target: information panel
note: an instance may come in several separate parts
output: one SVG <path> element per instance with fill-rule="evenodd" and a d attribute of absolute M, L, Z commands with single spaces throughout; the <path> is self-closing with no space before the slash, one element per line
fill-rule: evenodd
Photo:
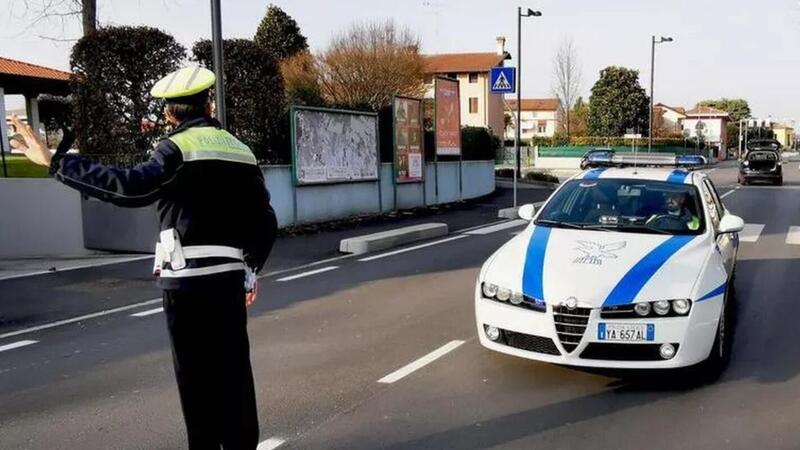
<path fill-rule="evenodd" d="M 422 138 L 423 129 L 422 124 L 422 101 L 418 99 L 402 97 L 395 97 L 394 102 L 394 152 L 396 183 L 422 182 L 423 178 L 424 159 L 423 155 Z"/>
<path fill-rule="evenodd" d="M 363 112 L 296 107 L 292 111 L 292 127 L 293 161 L 295 177 L 297 185 L 353 182 L 375 180 L 379 178 L 378 170 L 379 146 L 376 114 Z"/>
<path fill-rule="evenodd" d="M 453 80 L 445 78 L 436 78 L 435 85 L 435 121 L 436 151 L 438 155 L 453 155 L 457 156 L 461 154 L 460 117 L 459 85 L 457 80 Z"/>

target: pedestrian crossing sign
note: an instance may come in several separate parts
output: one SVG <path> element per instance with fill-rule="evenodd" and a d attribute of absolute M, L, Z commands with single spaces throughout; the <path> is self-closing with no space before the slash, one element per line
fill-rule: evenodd
<path fill-rule="evenodd" d="M 515 92 L 515 67 L 492 67 L 490 74 L 490 91 L 493 93 L 497 93 L 502 94 Z"/>

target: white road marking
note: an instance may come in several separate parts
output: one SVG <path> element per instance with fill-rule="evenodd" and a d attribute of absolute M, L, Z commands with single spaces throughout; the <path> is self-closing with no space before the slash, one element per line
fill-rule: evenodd
<path fill-rule="evenodd" d="M 142 311 L 137 313 L 131 314 L 131 317 L 144 317 L 162 312 L 164 311 L 163 307 Z"/>
<path fill-rule="evenodd" d="M 344 259 L 351 258 L 357 255 L 353 254 L 341 255 L 343 256 L 334 257 L 298 266 L 290 268 L 278 270 L 261 274 L 257 278 L 262 278 L 280 275 L 291 272 L 324 264 Z"/>
<path fill-rule="evenodd" d="M 25 329 L 18 330 L 0 335 L 0 339 L 31 333 L 69 324 L 120 312 L 138 308 L 163 301 L 159 298 L 134 304 L 94 313 L 54 322 L 33 327 Z"/>
<path fill-rule="evenodd" d="M 743 230 L 739 234 L 739 240 L 742 242 L 756 242 L 764 228 L 765 224 L 745 224 Z"/>
<path fill-rule="evenodd" d="M 284 282 L 306 277 L 326 272 L 334 270 L 339 268 L 339 266 L 330 266 L 297 274 L 281 278 L 276 280 L 276 281 L 280 282 Z"/>
<path fill-rule="evenodd" d="M 453 340 L 430 353 L 387 375 L 379 380 L 378 383 L 390 384 L 395 382 L 438 359 L 448 353 L 454 350 L 463 344 L 464 340 Z"/>
<path fill-rule="evenodd" d="M 463 233 L 470 235 L 484 235 L 500 231 L 507 229 L 521 226 L 530 223 L 526 220 L 518 219 L 519 220 L 514 220 L 470 231 Z"/>
<path fill-rule="evenodd" d="M 508 222 L 508 218 L 492 222 L 478 225 L 464 228 L 462 229 L 452 231 L 451 234 L 464 234 L 470 231 L 486 227 L 504 223 Z"/>
<path fill-rule="evenodd" d="M 139 256 L 114 260 L 112 261 L 105 261 L 65 267 L 61 268 L 57 268 L 53 271 L 49 270 L 34 271 L 25 273 L 0 276 L 0 281 L 34 276 L 48 274 L 53 274 L 87 268 L 94 267 L 117 264 L 146 259 L 152 259 L 153 255 L 147 255 L 145 256 Z"/>
<path fill-rule="evenodd" d="M 34 344 L 38 342 L 39 341 L 33 340 L 22 340 L 24 341 L 20 341 L 5 345 L 1 346 L 0 347 L 0 352 L 2 352 L 22 347 Z"/>
<path fill-rule="evenodd" d="M 454 236 L 444 239 L 398 250 L 385 253 L 369 257 L 359 259 L 357 260 L 361 262 L 365 262 L 391 256 L 408 252 L 431 246 L 440 244 L 463 238 L 469 237 L 470 235 L 462 234 L 460 235 Z"/>
<path fill-rule="evenodd" d="M 800 226 L 790 226 L 787 235 L 786 240 L 786 244 L 796 245 L 800 245 Z"/>
<path fill-rule="evenodd" d="M 285 443 L 285 440 L 277 437 L 272 437 L 258 444 L 257 450 L 273 450 L 279 447 Z"/>
<path fill-rule="evenodd" d="M 724 198 L 729 195 L 733 194 L 737 190 L 740 188 L 738 186 L 723 194 L 719 195 L 720 199 Z"/>

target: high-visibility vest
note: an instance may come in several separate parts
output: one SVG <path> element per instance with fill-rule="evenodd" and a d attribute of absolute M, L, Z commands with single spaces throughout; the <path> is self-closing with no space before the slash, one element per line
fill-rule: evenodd
<path fill-rule="evenodd" d="M 225 161 L 257 165 L 257 161 L 249 147 L 225 130 L 211 126 L 207 127 L 192 127 L 168 137 L 180 149 L 184 162 L 211 160 Z"/>

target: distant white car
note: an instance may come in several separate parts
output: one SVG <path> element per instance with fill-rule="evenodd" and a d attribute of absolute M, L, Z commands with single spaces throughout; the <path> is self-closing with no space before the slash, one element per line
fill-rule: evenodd
<path fill-rule="evenodd" d="M 532 221 L 527 228 L 496 251 L 483 265 L 475 289 L 475 311 L 480 342 L 486 348 L 519 357 L 572 366 L 649 369 L 685 367 L 697 364 L 713 376 L 723 369 L 729 355 L 728 322 L 738 244 L 744 221 L 726 210 L 708 176 L 678 168 L 638 168 L 602 167 L 585 171 L 564 183 L 534 216 L 533 205 L 522 206 L 519 215 Z"/>

